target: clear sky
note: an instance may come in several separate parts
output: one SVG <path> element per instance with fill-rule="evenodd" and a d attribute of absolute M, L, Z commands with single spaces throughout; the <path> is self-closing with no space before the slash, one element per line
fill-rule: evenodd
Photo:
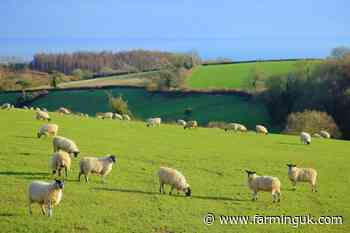
<path fill-rule="evenodd" d="M 350 44 L 350 0 L 294 0 L 290 1 L 264 0 L 246 0 L 242 1 L 226 0 L 126 0 L 61 0 L 57 1 L 45 0 L 0 0 L 0 55 L 14 55 L 27 56 L 40 51 L 101 50 L 105 49 L 118 50 L 137 48 L 188 51 L 194 49 L 205 57 L 213 57 L 224 56 L 235 58 L 253 58 L 298 57 L 326 56 L 332 47 Z"/>

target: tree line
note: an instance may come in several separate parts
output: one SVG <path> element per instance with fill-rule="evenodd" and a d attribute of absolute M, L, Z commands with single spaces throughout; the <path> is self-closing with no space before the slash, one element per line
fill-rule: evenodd
<path fill-rule="evenodd" d="M 44 53 L 35 54 L 31 63 L 30 64 L 31 69 L 44 72 L 48 72 L 57 71 L 66 74 L 72 74 L 76 70 L 81 70 L 95 73 L 102 72 L 134 72 L 161 69 L 169 67 L 177 68 L 184 67 L 189 69 L 200 62 L 199 56 L 194 53 L 173 53 L 156 51 L 136 50 L 132 51 L 120 52 L 110 52 L 106 51 L 100 52 L 85 52 L 63 53 L 56 54 Z"/>

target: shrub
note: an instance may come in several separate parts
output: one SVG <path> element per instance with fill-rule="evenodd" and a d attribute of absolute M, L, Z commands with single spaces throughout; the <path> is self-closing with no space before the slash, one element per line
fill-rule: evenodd
<path fill-rule="evenodd" d="M 129 110 L 127 101 L 124 100 L 120 94 L 118 97 L 114 97 L 110 92 L 106 92 L 106 93 L 108 97 L 108 101 L 110 106 L 113 110 L 115 112 L 119 114 L 125 114 L 132 115 L 131 111 Z"/>
<path fill-rule="evenodd" d="M 322 112 L 313 110 L 307 110 L 303 112 L 299 112 L 288 114 L 287 124 L 285 132 L 289 134 L 298 134 L 303 131 L 313 134 L 318 133 L 322 130 L 325 130 L 331 134 L 335 138 L 340 138 L 341 134 L 337 126 L 332 117 L 327 114 L 326 112 Z"/>

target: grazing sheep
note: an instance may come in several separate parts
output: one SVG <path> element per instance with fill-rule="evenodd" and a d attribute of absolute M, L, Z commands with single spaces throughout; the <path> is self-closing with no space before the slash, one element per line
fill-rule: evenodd
<path fill-rule="evenodd" d="M 321 132 L 320 130 L 320 135 L 324 138 L 329 139 L 331 137 L 329 133 L 326 131 L 322 130 Z"/>
<path fill-rule="evenodd" d="M 28 110 L 29 108 L 27 106 L 23 106 L 23 109 Z"/>
<path fill-rule="evenodd" d="M 226 125 L 224 129 L 226 131 L 233 131 L 231 130 L 236 131 L 237 131 L 239 127 L 239 124 L 237 123 L 230 123 Z"/>
<path fill-rule="evenodd" d="M 131 119 L 129 115 L 125 114 L 122 115 L 124 121 L 125 120 L 130 121 Z"/>
<path fill-rule="evenodd" d="M 198 124 L 197 121 L 188 121 L 186 125 L 185 124 L 184 129 L 185 129 L 189 128 L 188 129 L 194 128 L 192 129 L 197 128 L 198 128 Z"/>
<path fill-rule="evenodd" d="M 256 132 L 259 133 L 266 134 L 267 136 L 268 132 L 267 128 L 262 125 L 256 125 Z"/>
<path fill-rule="evenodd" d="M 58 110 L 58 113 L 63 114 L 68 114 L 66 115 L 71 114 L 71 111 L 66 108 L 62 107 L 61 106 Z"/>
<path fill-rule="evenodd" d="M 77 156 L 79 154 L 79 150 L 74 141 L 70 140 L 70 139 L 59 136 L 55 136 L 53 139 L 53 148 L 54 152 L 56 152 L 60 150 L 62 150 L 70 154 L 74 154 L 74 156 Z"/>
<path fill-rule="evenodd" d="M 147 127 L 154 126 L 160 126 L 161 122 L 161 118 L 157 117 L 158 118 L 149 118 L 147 121 Z"/>
<path fill-rule="evenodd" d="M 238 124 L 238 129 L 237 130 L 241 132 L 247 132 L 247 128 L 243 125 L 242 124 Z"/>
<path fill-rule="evenodd" d="M 317 172 L 315 169 L 311 168 L 299 168 L 294 164 L 287 164 L 288 168 L 288 176 L 292 183 L 295 191 L 297 182 L 309 182 L 312 187 L 312 192 L 317 192 L 316 187 L 317 176 Z"/>
<path fill-rule="evenodd" d="M 102 115 L 102 119 L 113 119 L 114 114 L 111 112 L 107 112 Z"/>
<path fill-rule="evenodd" d="M 177 119 L 177 124 L 184 127 L 185 125 L 186 127 L 186 123 L 187 124 L 185 120 L 179 119 L 178 121 Z"/>
<path fill-rule="evenodd" d="M 102 177 L 102 182 L 105 183 L 105 177 L 109 174 L 112 169 L 113 164 L 116 163 L 116 156 L 114 155 L 109 155 L 105 157 L 96 158 L 98 157 L 85 157 L 80 160 L 80 170 L 78 178 L 79 182 L 82 174 L 84 174 L 86 183 L 88 183 L 88 178 L 89 174 L 94 174 L 101 175 Z"/>
<path fill-rule="evenodd" d="M 122 115 L 118 114 L 119 113 L 114 113 L 113 119 L 122 120 L 123 120 L 123 119 Z"/>
<path fill-rule="evenodd" d="M 71 164 L 71 157 L 67 152 L 63 151 L 58 151 L 52 155 L 51 162 L 51 166 L 52 174 L 56 174 L 56 170 L 58 172 L 58 176 L 61 176 L 61 171 L 64 167 L 65 173 L 65 178 L 69 177 L 68 176 L 68 171 L 70 170 Z M 77 157 L 76 154 L 75 157 Z"/>
<path fill-rule="evenodd" d="M 311 142 L 311 138 L 310 134 L 305 132 L 301 132 L 300 137 L 300 139 L 303 144 L 308 144 L 308 146 Z"/>
<path fill-rule="evenodd" d="M 35 107 L 35 111 L 42 111 L 39 107 Z"/>
<path fill-rule="evenodd" d="M 248 185 L 250 189 L 251 189 L 253 193 L 252 194 L 253 196 L 252 201 L 256 201 L 257 199 L 257 193 L 260 191 L 272 192 L 273 201 L 274 203 L 277 199 L 277 201 L 280 202 L 281 191 L 280 190 L 281 186 L 281 182 L 280 181 L 277 177 L 267 176 L 258 176 L 255 171 L 251 171 L 245 170 L 248 175 Z"/>
<path fill-rule="evenodd" d="M 46 136 L 53 135 L 51 136 L 56 136 L 58 131 L 58 125 L 56 124 L 46 124 L 41 127 L 40 127 L 38 131 L 37 136 L 39 138 L 44 135 Z"/>
<path fill-rule="evenodd" d="M 40 110 L 41 111 L 36 111 L 36 119 L 39 120 L 44 120 L 51 121 L 51 119 L 48 113 Z"/>
<path fill-rule="evenodd" d="M 32 215 L 32 203 L 37 203 L 41 206 L 42 214 L 46 216 L 46 207 L 48 211 L 48 216 L 51 217 L 52 215 L 52 208 L 60 203 L 63 194 L 64 182 L 59 180 L 55 179 L 55 181 L 51 183 L 49 183 L 42 181 L 34 181 L 29 185 L 28 192 L 29 210 L 29 214 Z"/>
<path fill-rule="evenodd" d="M 316 133 L 315 134 L 314 132 L 313 137 L 318 138 L 322 138 L 322 136 L 320 134 Z"/>
<path fill-rule="evenodd" d="M 159 192 L 165 194 L 164 185 L 167 184 L 171 186 L 171 191 L 170 189 L 169 195 L 171 195 L 174 189 L 176 189 L 178 193 L 180 191 L 184 192 L 186 196 L 191 196 L 191 189 L 184 176 L 178 171 L 172 168 L 164 167 L 160 167 L 158 174 L 159 178 L 160 185 Z"/>
<path fill-rule="evenodd" d="M 6 110 L 8 110 L 15 107 L 9 103 L 6 103 L 2 105 L 1 108 L 1 109 Z"/>

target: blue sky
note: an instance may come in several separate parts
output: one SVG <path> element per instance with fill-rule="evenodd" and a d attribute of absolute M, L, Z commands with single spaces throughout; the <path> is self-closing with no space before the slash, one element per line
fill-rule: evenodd
<path fill-rule="evenodd" d="M 332 1 L 320 0 L 316 1 L 310 0 L 277 1 L 273 0 L 249 0 L 243 1 L 223 0 L 219 1 L 161 0 L 130 0 L 126 1 L 112 0 L 62 0 L 58 1 L 38 0 L 0 0 L 0 54 L 27 55 L 40 51 L 103 50 L 101 49 L 119 50 L 137 48 L 187 51 L 193 49 L 197 50 L 206 57 L 213 57 L 222 56 L 248 58 L 259 58 L 302 56 L 306 57 L 317 56 L 326 56 L 331 48 L 340 45 L 349 45 L 350 30 L 350 2 L 346 0 L 336 0 Z"/>

